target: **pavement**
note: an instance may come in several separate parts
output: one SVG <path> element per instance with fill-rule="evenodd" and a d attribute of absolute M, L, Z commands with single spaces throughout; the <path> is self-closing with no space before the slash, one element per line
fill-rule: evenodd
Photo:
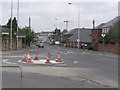
<path fill-rule="evenodd" d="M 3 82 L 4 83 L 3 87 L 10 87 L 34 88 L 114 88 L 118 87 L 118 57 L 117 55 L 108 53 L 95 51 L 85 50 L 79 50 L 74 48 L 70 48 L 52 45 L 49 45 L 45 44 L 45 48 L 39 48 L 34 45 L 31 46 L 26 48 L 32 58 L 36 57 L 35 56 L 35 51 L 38 50 L 40 55 L 40 59 L 46 59 L 47 51 L 50 51 L 51 55 L 51 59 L 53 60 L 57 59 L 57 50 L 59 49 L 61 52 L 61 57 L 64 62 L 63 64 L 42 64 L 42 65 L 30 63 L 23 63 L 18 61 L 23 57 L 24 49 L 22 49 L 11 51 L 3 51 L 2 54 L 2 66 L 16 66 L 20 67 L 19 71 L 17 68 L 8 70 L 8 71 L 4 69 L 2 71 L 4 75 L 2 75 L 4 79 Z M 15 83 L 16 82 L 20 85 L 14 85 L 14 78 L 12 79 L 13 84 L 8 84 L 11 80 L 10 78 L 16 76 L 16 74 L 19 78 L 19 80 L 15 79 Z M 20 72 L 22 69 L 22 78 Z M 14 71 L 9 71 L 12 70 Z M 6 78 L 7 77 L 9 77 L 9 78 Z M 12 76 L 11 74 L 12 72 Z M 9 76 L 10 73 L 10 76 L 10 77 Z"/>

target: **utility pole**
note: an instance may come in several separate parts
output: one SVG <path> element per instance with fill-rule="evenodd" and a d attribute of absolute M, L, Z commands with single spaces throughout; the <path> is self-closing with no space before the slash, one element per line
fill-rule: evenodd
<path fill-rule="evenodd" d="M 31 33 L 31 18 L 29 16 L 29 30 Z M 29 34 L 30 34 L 30 33 L 29 32 Z"/>
<path fill-rule="evenodd" d="M 93 20 L 93 30 L 95 27 L 95 20 Z"/>
<path fill-rule="evenodd" d="M 31 18 L 29 16 L 29 35 L 30 37 L 31 28 Z M 30 38 L 29 39 L 29 42 L 28 43 L 30 47 Z"/>
<path fill-rule="evenodd" d="M 17 5 L 17 50 L 18 48 L 18 35 L 19 23 L 19 0 L 18 0 Z"/>
<path fill-rule="evenodd" d="M 12 20 L 13 8 L 13 0 L 11 2 L 11 24 L 10 31 L 11 29 L 10 34 L 10 50 L 12 50 Z"/>

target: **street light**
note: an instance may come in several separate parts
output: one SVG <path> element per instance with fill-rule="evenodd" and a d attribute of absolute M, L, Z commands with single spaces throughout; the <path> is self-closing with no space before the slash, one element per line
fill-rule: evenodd
<path fill-rule="evenodd" d="M 78 8 L 78 40 L 77 38 L 78 46 L 78 50 L 80 47 L 80 29 L 79 31 L 80 25 L 80 6 L 78 5 L 77 4 Z M 68 3 L 70 5 L 73 3 Z"/>

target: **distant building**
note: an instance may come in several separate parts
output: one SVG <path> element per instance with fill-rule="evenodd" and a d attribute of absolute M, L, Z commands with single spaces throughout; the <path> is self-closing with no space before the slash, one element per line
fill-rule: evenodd
<path fill-rule="evenodd" d="M 35 38 L 36 40 L 40 40 L 46 42 L 47 42 L 48 38 L 49 35 L 53 33 L 51 32 L 47 32 L 49 31 L 43 32 L 44 31 L 37 33 L 35 33 Z"/>

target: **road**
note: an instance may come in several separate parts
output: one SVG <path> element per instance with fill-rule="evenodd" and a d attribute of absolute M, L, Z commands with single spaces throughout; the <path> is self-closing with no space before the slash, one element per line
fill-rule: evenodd
<path fill-rule="evenodd" d="M 35 56 L 35 51 L 38 50 L 40 55 L 39 59 L 46 59 L 47 52 L 50 51 L 51 55 L 51 60 L 53 60 L 57 59 L 57 50 L 59 49 L 61 52 L 61 57 L 64 62 L 63 64 L 49 64 L 41 65 L 30 63 L 22 63 L 18 61 L 23 57 L 23 55 L 24 49 L 17 50 L 13 51 L 3 51 L 2 54 L 2 65 L 7 66 L 19 66 L 20 68 L 18 71 L 18 67 L 13 69 L 7 70 L 15 73 L 10 76 L 9 75 L 7 71 L 7 73 L 8 77 L 12 77 L 14 78 L 11 80 L 15 80 L 16 84 L 8 84 L 10 82 L 9 78 L 7 80 L 6 77 L 6 67 L 3 71 L 3 78 L 5 78 L 3 81 L 4 81 L 3 87 L 13 87 L 32 88 L 109 88 L 113 87 L 112 88 L 118 87 L 118 56 L 113 54 L 105 53 L 94 51 L 84 50 L 80 50 L 73 48 L 69 48 L 58 46 L 53 45 L 49 45 L 45 44 L 45 48 L 37 48 L 35 45 L 31 45 L 33 46 L 27 48 L 27 49 L 29 53 L 32 58 Z M 22 79 L 18 78 L 20 80 L 15 79 L 14 75 L 17 75 L 20 77 L 20 72 L 22 69 Z M 7 82 L 7 84 L 6 83 L 4 82 Z"/>

